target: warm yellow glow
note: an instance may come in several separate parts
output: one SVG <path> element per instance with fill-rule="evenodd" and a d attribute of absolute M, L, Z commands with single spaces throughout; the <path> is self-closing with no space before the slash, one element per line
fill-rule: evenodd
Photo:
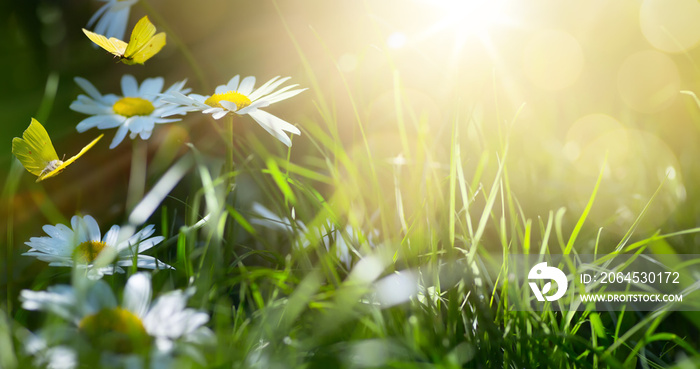
<path fill-rule="evenodd" d="M 577 80 L 584 66 L 583 52 L 577 40 L 567 32 L 556 30 L 544 30 L 536 33 L 530 40 L 525 48 L 524 61 L 525 71 L 534 84 L 547 90 L 559 90 L 569 86 Z"/>
<path fill-rule="evenodd" d="M 634 53 L 622 63 L 618 75 L 618 89 L 625 103 L 634 110 L 644 113 L 656 113 L 668 107 L 679 94 L 680 86 L 679 70 L 673 60 L 663 53 L 651 50 Z"/>
<path fill-rule="evenodd" d="M 405 34 L 401 32 L 393 32 L 387 39 L 387 44 L 390 48 L 394 49 L 398 49 L 402 47 L 406 44 L 407 40 L 407 39 Z"/>
<path fill-rule="evenodd" d="M 640 27 L 646 39 L 656 48 L 666 52 L 682 52 L 690 49 L 697 45 L 700 40 L 700 4 L 697 0 L 647 0 L 642 3 L 640 11 Z"/>
<path fill-rule="evenodd" d="M 505 1 L 499 0 L 424 0 L 428 3 L 445 11 L 445 17 L 441 22 L 443 26 L 453 27 L 461 33 L 465 34 L 485 32 L 490 26 L 502 23 L 506 23 L 508 20 L 503 11 Z"/>
<path fill-rule="evenodd" d="M 600 191 L 605 200 L 596 204 L 592 219 L 608 229 L 618 232 L 625 232 L 631 224 L 647 205 L 650 198 L 658 188 L 659 184 L 665 183 L 652 204 L 647 216 L 642 221 L 644 227 L 656 227 L 663 223 L 685 197 L 685 190 L 679 174 L 668 168 L 679 168 L 678 160 L 670 147 L 655 135 L 640 130 L 620 128 L 605 131 L 595 137 L 591 136 L 585 143 L 577 160 L 573 161 L 575 172 L 571 174 L 571 183 L 576 192 L 575 196 L 580 203 L 585 203 L 590 195 L 590 183 L 594 182 L 605 161 L 604 182 L 608 185 Z M 610 121 L 608 126 L 599 128 L 611 129 L 618 124 Z"/>
<path fill-rule="evenodd" d="M 342 54 L 338 60 L 338 67 L 341 71 L 346 73 L 350 73 L 356 70 L 358 65 L 358 59 L 356 54 L 350 53 Z"/>
<path fill-rule="evenodd" d="M 571 161 L 575 161 L 579 159 L 584 150 L 590 143 L 607 134 L 614 131 L 622 132 L 625 128 L 617 119 L 605 114 L 596 113 L 584 116 L 575 121 L 568 130 L 564 147 L 564 155 Z M 590 175 L 597 175 L 594 167 L 594 173 Z M 599 163 L 595 163 L 597 166 Z"/>

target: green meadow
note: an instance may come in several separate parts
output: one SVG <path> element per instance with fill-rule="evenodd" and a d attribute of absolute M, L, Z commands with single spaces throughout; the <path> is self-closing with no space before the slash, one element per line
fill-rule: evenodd
<path fill-rule="evenodd" d="M 575 311 L 561 301 L 537 305 L 528 286 L 513 281 L 509 259 L 519 254 L 562 255 L 570 261 L 580 254 L 678 254 L 700 254 L 700 99 L 700 3 L 692 0 L 538 2 L 455 0 L 325 1 L 50 1 L 1 1 L 0 6 L 0 153 L 0 368 L 700 368 L 700 314 L 690 308 L 638 311 L 626 306 L 610 310 L 588 304 Z M 81 29 L 104 35 L 109 29 L 89 20 L 104 6 L 100 16 L 127 22 L 121 39 L 96 46 Z M 129 36 L 144 15 L 166 39 L 163 49 L 152 35 Z M 51 137 L 16 145 L 34 117 Z M 50 144 L 64 164 L 101 134 L 101 139 L 64 168 L 45 159 Z M 682 287 L 692 295 L 700 275 L 683 274 Z M 35 182 L 56 168 L 55 176 Z"/>

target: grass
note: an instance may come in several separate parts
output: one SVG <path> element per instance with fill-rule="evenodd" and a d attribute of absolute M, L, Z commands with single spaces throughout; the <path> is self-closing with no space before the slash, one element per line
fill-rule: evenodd
<path fill-rule="evenodd" d="M 697 344 L 698 319 L 694 313 L 665 310 L 647 313 L 631 311 L 559 311 L 549 304 L 541 311 L 518 311 L 513 307 L 531 296 L 526 287 L 509 283 L 508 257 L 513 254 L 570 255 L 600 252 L 602 229 L 586 222 L 605 183 L 603 167 L 597 180 L 587 184 L 590 194 L 580 214 L 574 215 L 562 207 L 534 217 L 513 189 L 511 140 L 521 107 L 506 125 L 499 119 L 478 119 L 472 110 L 455 101 L 438 128 L 432 127 L 419 110 L 405 103 L 407 90 L 398 71 L 392 74 L 397 121 L 389 137 L 399 142 L 401 156 L 387 156 L 381 140 L 373 141 L 363 111 L 370 110 L 343 76 L 344 100 L 350 107 L 350 114 L 341 116 L 335 108 L 341 103 L 326 96 L 308 56 L 287 27 L 303 65 L 311 89 L 304 98 L 312 99 L 317 110 L 298 123 L 307 144 L 301 154 L 284 150 L 258 130 L 234 137 L 230 122 L 219 132 L 229 144 L 224 158 L 200 151 L 196 143 L 188 144 L 180 157 L 164 154 L 146 167 L 132 166 L 132 174 L 147 176 L 130 185 L 128 206 L 122 217 L 124 224 L 136 227 L 154 222 L 165 239 L 150 254 L 175 266 L 176 270 L 154 272 L 154 291 L 161 292 L 193 286 L 197 290 L 189 305 L 207 312 L 216 340 L 178 357 L 176 367 L 327 368 L 616 368 L 696 367 L 700 362 Z M 67 324 L 57 318 L 20 309 L 17 296 L 21 288 L 40 290 L 58 281 L 69 284 L 71 277 L 67 270 L 43 267 L 36 276 L 23 276 L 12 268 L 25 240 L 14 237 L 16 200 L 29 178 L 15 162 L 6 178 L 1 197 L 7 232 L 6 247 L 4 291 L 0 305 L 0 369 L 35 367 L 34 359 L 23 348 L 30 331 L 50 332 Z M 696 233 L 699 229 L 676 230 L 668 234 L 637 229 L 656 194 L 617 242 L 616 252 L 631 253 Z M 34 186 L 41 214 L 55 224 L 73 214 L 62 214 L 40 186 Z M 360 144 L 350 148 L 340 131 L 345 123 L 355 127 Z M 55 94 L 55 77 L 50 78 L 40 112 L 47 112 Z M 120 294 L 127 276 L 118 275 L 104 278 Z M 262 217 L 251 209 L 257 201 L 277 216 Z M 135 144 L 133 158 L 144 158 L 145 147 Z M 339 255 L 350 255 L 352 263 L 345 263 Z M 386 284 L 395 295 L 380 287 Z"/>
<path fill-rule="evenodd" d="M 665 366 L 680 351 L 698 359 L 698 353 L 683 338 L 672 333 L 656 332 L 669 312 L 641 316 L 632 312 L 560 312 L 549 309 L 539 312 L 513 311 L 508 299 L 525 293 L 521 286 L 508 285 L 502 268 L 496 277 L 499 283 L 487 282 L 485 264 L 495 253 L 574 253 L 601 180 L 593 185 L 589 203 L 568 235 L 561 211 L 551 212 L 545 220 L 525 218 L 507 181 L 507 149 L 480 161 L 474 173 L 465 173 L 459 135 L 455 134 L 448 169 L 415 160 L 412 165 L 392 165 L 374 160 L 375 165 L 391 172 L 394 186 L 377 186 L 383 179 L 360 159 L 350 160 L 337 141 L 305 131 L 319 146 L 317 163 L 328 165 L 311 171 L 301 166 L 286 165 L 288 159 L 265 152 L 264 159 L 247 161 L 239 154 L 235 171 L 216 175 L 216 159 L 203 157 L 195 147 L 159 179 L 167 189 L 159 191 L 159 181 L 141 204 L 158 204 L 192 164 L 190 194 L 181 206 L 188 211 L 179 214 L 162 207 L 161 224 L 168 239 L 155 255 L 175 256 L 177 271 L 157 273 L 154 279 L 165 286 L 184 286 L 192 276 L 197 293 L 191 305 L 211 313 L 218 344 L 204 349 L 207 366 L 286 367 L 515 367 L 618 368 L 634 366 Z M 263 191 L 261 196 L 276 212 L 322 227 L 328 219 L 333 230 L 350 223 L 366 241 L 360 243 L 345 232 L 335 234 L 350 244 L 356 268 L 348 271 L 332 250 L 325 250 L 322 239 L 312 239 L 304 250 L 298 238 L 310 236 L 299 229 L 273 234 L 252 225 L 239 187 L 230 195 L 223 189 L 230 178 L 237 184 L 245 174 Z M 372 294 L 375 279 L 409 273 L 415 275 L 419 294 L 393 307 L 378 306 Z M 22 318 L 21 310 L 13 309 L 17 315 L 2 326 L 4 368 L 29 361 L 18 349 L 17 331 L 33 323 Z M 361 261 L 374 258 L 383 262 L 374 277 L 353 278 L 353 272 L 362 274 Z M 319 182 L 341 189 L 328 200 L 315 187 Z M 370 247 L 366 240 L 374 227 L 380 227 L 381 240 Z M 404 188 L 405 180 L 414 180 L 428 199 Z M 15 180 L 6 186 L 4 201 L 11 199 L 19 172 L 15 171 Z M 636 241 L 631 250 L 664 237 L 656 235 Z M 368 202 L 347 204 L 359 191 L 377 194 L 355 198 Z M 634 226 L 617 247 L 621 250 L 633 235 Z M 396 207 L 389 200 L 380 205 L 374 199 L 395 199 Z M 353 210 L 367 209 L 359 214 L 346 211 L 347 206 Z M 184 167 L 170 180 L 171 172 Z M 489 245 L 500 245 L 499 249 L 489 250 Z M 153 201 L 151 193 L 162 194 Z"/>

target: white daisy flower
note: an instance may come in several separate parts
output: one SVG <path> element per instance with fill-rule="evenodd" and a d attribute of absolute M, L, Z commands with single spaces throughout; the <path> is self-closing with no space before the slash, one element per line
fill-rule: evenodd
<path fill-rule="evenodd" d="M 120 227 L 116 225 L 112 226 L 102 238 L 99 226 L 93 217 L 88 215 L 84 217 L 73 216 L 71 220 L 71 228 L 63 224 L 51 225 L 45 225 L 43 229 L 49 237 L 33 237 L 25 244 L 31 248 L 28 252 L 21 254 L 27 256 L 34 256 L 40 260 L 48 262 L 50 266 L 62 266 L 75 267 L 87 269 L 87 276 L 91 279 L 99 279 L 105 274 L 110 275 L 115 272 L 124 273 L 123 267 L 132 266 L 135 259 L 137 267 L 151 269 L 172 269 L 174 268 L 151 256 L 140 254 L 164 240 L 162 236 L 150 237 L 154 232 L 154 225 L 149 225 L 133 235 L 122 235 L 127 239 L 119 242 Z M 94 265 L 95 260 L 107 248 L 116 254 L 116 260 L 114 264 L 100 267 Z"/>
<path fill-rule="evenodd" d="M 187 95 L 178 91 L 166 92 L 164 100 L 173 104 L 177 104 L 178 108 L 161 115 L 166 116 L 187 112 L 200 111 L 205 114 L 211 114 L 214 119 L 219 119 L 230 113 L 234 113 L 238 115 L 248 115 L 252 118 L 269 133 L 286 145 L 291 147 L 291 140 L 284 132 L 300 135 L 299 129 L 287 122 L 275 116 L 259 109 L 292 97 L 307 89 L 291 89 L 299 85 L 290 85 L 275 91 L 274 90 L 292 77 L 281 78 L 278 76 L 270 80 L 258 88 L 254 90 L 255 77 L 251 76 L 246 77 L 241 80 L 239 75 L 235 75 L 227 84 L 216 87 L 215 94 L 208 96 L 193 94 Z"/>
<path fill-rule="evenodd" d="M 349 269 L 353 261 L 353 254 L 360 255 L 355 247 L 363 244 L 363 239 L 371 249 L 375 247 L 374 239 L 379 235 L 377 230 L 372 231 L 366 239 L 356 229 L 349 225 L 342 229 L 337 228 L 331 220 L 326 220 L 326 222 L 319 227 L 311 228 L 307 227 L 303 222 L 296 220 L 296 228 L 300 233 L 295 242 L 296 247 L 303 249 L 307 249 L 310 245 L 320 241 L 327 251 L 335 250 L 335 256 Z M 259 203 L 254 203 L 252 207 L 252 212 L 258 217 L 250 219 L 250 223 L 274 230 L 282 231 L 294 234 L 294 228 L 291 221 L 287 218 L 281 218 Z"/>
<path fill-rule="evenodd" d="M 123 40 L 127 25 L 131 7 L 139 0 L 97 0 L 106 3 L 89 19 L 87 26 L 88 28 L 97 22 L 93 32 L 104 35 L 108 38 L 113 37 Z"/>
<path fill-rule="evenodd" d="M 78 367 L 78 359 L 74 350 L 67 346 L 61 345 L 50 346 L 47 340 L 42 336 L 33 334 L 27 331 L 26 336 L 23 340 L 23 344 L 25 352 L 34 357 L 33 364 L 38 367 L 45 367 L 49 369 L 72 369 Z"/>
<path fill-rule="evenodd" d="M 166 103 L 160 96 L 165 82 L 162 77 L 144 79 L 140 87 L 134 77 L 127 74 L 121 78 L 122 97 L 112 94 L 103 95 L 88 81 L 80 77 L 75 77 L 75 81 L 88 95 L 81 95 L 69 106 L 72 110 L 92 116 L 80 121 L 76 128 L 78 132 L 83 132 L 94 127 L 101 129 L 109 129 L 119 127 L 110 145 L 110 149 L 115 148 L 125 137 L 129 131 L 131 140 L 139 136 L 144 140 L 150 138 L 155 124 L 179 121 L 182 118 L 170 119 L 161 118 L 165 115 L 171 115 L 178 114 L 177 107 Z M 190 88 L 184 88 L 185 80 L 173 84 L 164 94 L 177 93 L 182 94 L 190 92 Z"/>
<path fill-rule="evenodd" d="M 49 287 L 47 291 L 22 290 L 19 295 L 24 309 L 51 312 L 71 322 L 85 341 L 93 348 L 102 352 L 101 361 L 112 367 L 117 361 L 128 365 L 128 367 L 142 367 L 142 356 L 150 356 L 152 360 L 161 363 L 169 361 L 179 350 L 200 360 L 202 356 L 190 345 L 208 343 L 213 340 L 213 334 L 205 325 L 209 319 L 208 314 L 186 307 L 187 301 L 194 293 L 194 289 L 176 290 L 163 294 L 152 302 L 152 288 L 149 274 L 141 272 L 130 276 L 124 288 L 121 305 L 109 286 L 101 280 L 90 284 L 85 288 L 62 285 Z M 65 342 L 61 347 L 64 351 L 77 342 Z"/>

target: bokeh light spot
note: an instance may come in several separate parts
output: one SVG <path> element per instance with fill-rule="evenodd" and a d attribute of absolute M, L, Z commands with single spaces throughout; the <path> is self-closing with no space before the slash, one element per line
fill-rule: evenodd
<path fill-rule="evenodd" d="M 696 0 L 647 0 L 642 3 L 640 11 L 640 24 L 642 32 L 651 45 L 660 50 L 667 52 L 682 52 L 696 46 L 700 38 L 700 3 Z"/>
<path fill-rule="evenodd" d="M 351 53 L 342 54 L 338 60 L 338 67 L 342 72 L 346 73 L 350 73 L 356 70 L 358 63 L 358 59 L 356 55 Z"/>
<path fill-rule="evenodd" d="M 399 49 L 406 45 L 407 39 L 407 38 L 405 34 L 401 32 L 395 32 L 388 36 L 387 41 L 386 41 L 388 46 L 393 49 Z"/>
<path fill-rule="evenodd" d="M 525 72 L 535 85 L 546 90 L 560 90 L 573 84 L 579 77 L 584 65 L 584 59 L 581 47 L 576 39 L 568 33 L 560 30 L 543 30 L 536 33 L 528 42 L 524 51 L 524 62 Z"/>
<path fill-rule="evenodd" d="M 563 148 L 564 155 L 572 162 L 580 157 L 582 149 L 592 141 L 608 132 L 624 129 L 623 127 L 617 120 L 606 114 L 590 114 L 580 118 L 569 128 Z"/>
<path fill-rule="evenodd" d="M 566 142 L 564 146 L 563 147 L 563 152 L 566 158 L 571 161 L 578 159 L 581 150 L 579 145 L 575 142 Z"/>
<path fill-rule="evenodd" d="M 622 64 L 618 73 L 618 89 L 624 102 L 633 109 L 643 113 L 656 113 L 668 107 L 679 93 L 680 87 L 680 80 L 678 70 L 674 62 L 666 55 L 658 51 L 646 50 L 631 55 Z"/>
<path fill-rule="evenodd" d="M 577 202 L 582 206 L 588 201 L 596 179 L 605 161 L 606 165 L 601 186 L 597 195 L 591 217 L 594 223 L 618 234 L 624 234 L 647 205 L 663 182 L 662 187 L 642 220 L 641 227 L 645 229 L 655 228 L 664 223 L 684 198 L 685 191 L 680 174 L 673 169 L 674 175 L 670 175 L 670 168 L 679 168 L 679 162 L 676 156 L 666 143 L 654 135 L 647 132 L 630 129 L 616 129 L 605 133 L 589 142 L 583 149 L 579 159 L 573 162 L 576 173 L 571 176 L 575 189 Z"/>
<path fill-rule="evenodd" d="M 670 180 L 674 180 L 676 177 L 676 171 L 674 167 L 673 166 L 669 166 L 666 170 L 666 174 L 668 179 Z"/>

